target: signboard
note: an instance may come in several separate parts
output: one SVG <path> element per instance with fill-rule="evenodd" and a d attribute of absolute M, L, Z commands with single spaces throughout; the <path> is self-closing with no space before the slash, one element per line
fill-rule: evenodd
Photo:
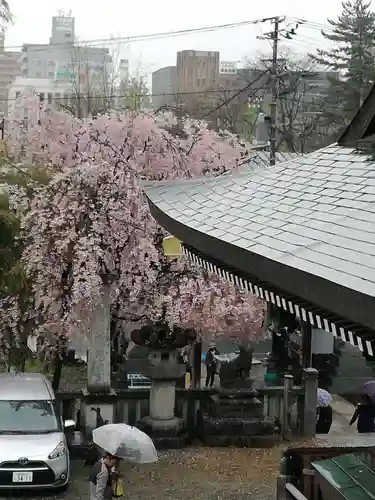
<path fill-rule="evenodd" d="M 220 73 L 225 74 L 236 74 L 237 72 L 237 63 L 232 61 L 221 61 L 220 64 Z"/>
<path fill-rule="evenodd" d="M 72 32 L 73 30 L 74 22 L 74 18 L 70 17 L 58 17 L 54 18 L 54 27 L 56 31 L 63 31 Z"/>
<path fill-rule="evenodd" d="M 56 72 L 55 75 L 56 78 L 75 78 L 76 74 L 73 72 Z"/>

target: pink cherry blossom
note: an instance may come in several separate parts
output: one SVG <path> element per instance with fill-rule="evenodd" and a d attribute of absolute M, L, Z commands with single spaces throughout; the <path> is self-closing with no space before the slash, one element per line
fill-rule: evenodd
<path fill-rule="evenodd" d="M 152 217 L 142 191 L 142 182 L 218 175 L 237 168 L 246 161 L 247 146 L 228 133 L 215 133 L 204 123 L 191 120 L 179 121 L 171 114 L 133 113 L 113 114 L 80 120 L 64 113 L 41 107 L 32 93 L 21 98 L 16 112 L 7 125 L 8 135 L 7 141 L 8 153 L 13 162 L 26 167 L 36 165 L 50 170 L 52 179 L 49 184 L 35 187 L 33 197 L 25 204 L 25 192 L 12 192 L 11 201 L 21 217 L 24 243 L 23 263 L 33 284 L 34 309 L 37 320 L 37 331 L 51 342 L 60 337 L 86 337 L 90 313 L 101 299 L 100 291 L 103 280 L 110 285 L 114 319 L 147 323 L 163 320 L 171 326 L 194 328 L 205 337 L 234 335 L 244 340 L 256 340 L 262 337 L 264 303 L 216 276 L 195 267 L 183 258 L 170 263 L 163 254 L 161 243 L 165 234 Z M 25 127 L 22 110 L 27 105 L 28 121 Z M 3 330 L 0 342 L 9 342 Z"/>

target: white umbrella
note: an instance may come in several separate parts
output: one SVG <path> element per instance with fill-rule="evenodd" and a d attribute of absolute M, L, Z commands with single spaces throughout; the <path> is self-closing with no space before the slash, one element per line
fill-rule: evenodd
<path fill-rule="evenodd" d="M 230 353 L 218 354 L 219 355 L 214 354 L 214 358 L 219 361 L 222 362 L 226 363 L 231 362 L 235 360 L 239 357 L 239 353 L 234 352 Z"/>
<path fill-rule="evenodd" d="M 153 442 L 149 436 L 137 428 L 123 423 L 119 424 L 109 424 L 96 428 L 93 432 L 93 442 L 101 448 L 111 454 L 134 463 L 152 463 L 158 460 L 157 453 Z"/>

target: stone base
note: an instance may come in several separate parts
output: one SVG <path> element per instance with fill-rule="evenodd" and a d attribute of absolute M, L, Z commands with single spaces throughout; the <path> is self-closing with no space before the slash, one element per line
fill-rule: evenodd
<path fill-rule="evenodd" d="M 158 435 L 164 435 L 173 436 L 178 435 L 181 430 L 183 426 L 183 421 L 176 417 L 169 419 L 154 419 L 149 416 L 145 416 L 141 421 L 141 425 L 146 429 L 149 429 L 153 434 Z"/>
<path fill-rule="evenodd" d="M 254 417 L 240 417 L 236 416 L 220 417 L 214 417 L 203 413 L 201 425 L 206 435 L 222 435 L 245 436 L 272 435 L 275 433 L 275 419 L 268 417 L 264 418 Z"/>
<path fill-rule="evenodd" d="M 183 425 L 183 421 L 175 416 L 172 419 L 162 420 L 157 420 L 147 416 L 137 423 L 138 428 L 150 436 L 158 450 L 165 449 L 177 449 L 182 448 L 186 445 L 187 439 L 187 433 Z"/>
<path fill-rule="evenodd" d="M 156 449 L 159 450 L 167 450 L 180 449 L 184 448 L 187 444 L 187 435 L 180 435 L 182 436 L 166 437 L 154 437 L 152 438 Z"/>

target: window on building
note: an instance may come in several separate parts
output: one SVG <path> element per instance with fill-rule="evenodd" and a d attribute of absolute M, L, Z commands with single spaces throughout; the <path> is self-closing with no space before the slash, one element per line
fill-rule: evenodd
<path fill-rule="evenodd" d="M 36 65 L 40 66 L 42 63 L 42 61 L 41 60 L 37 60 L 36 63 Z"/>
<path fill-rule="evenodd" d="M 16 98 L 17 100 L 20 96 L 20 92 L 18 90 L 16 93 Z"/>
<path fill-rule="evenodd" d="M 40 102 L 44 102 L 44 93 L 41 93 L 39 94 Z"/>
<path fill-rule="evenodd" d="M 52 104 L 52 102 L 53 98 L 52 93 L 48 93 L 48 104 Z"/>
<path fill-rule="evenodd" d="M 50 66 L 55 66 L 55 61 L 51 60 L 48 62 L 49 67 Z"/>
<path fill-rule="evenodd" d="M 36 71 L 38 72 L 35 72 L 35 76 L 38 78 L 42 77 L 41 76 L 41 72 L 40 71 Z"/>
<path fill-rule="evenodd" d="M 48 72 L 48 77 L 52 77 L 51 78 L 54 76 L 54 72 Z"/>

